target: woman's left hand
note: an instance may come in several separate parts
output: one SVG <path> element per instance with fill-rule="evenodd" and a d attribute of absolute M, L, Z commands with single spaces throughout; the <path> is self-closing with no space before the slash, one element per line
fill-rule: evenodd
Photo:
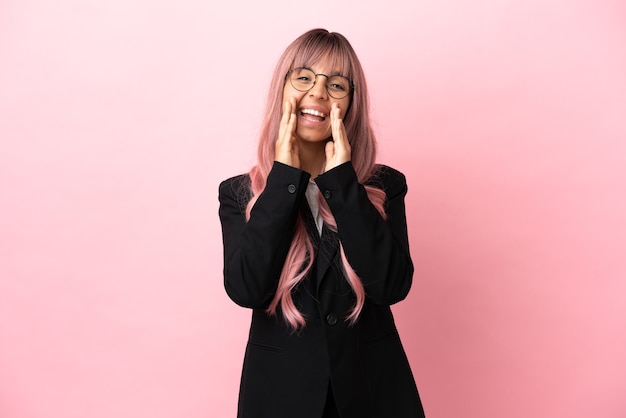
<path fill-rule="evenodd" d="M 332 135 L 333 139 L 327 143 L 325 148 L 326 160 L 325 172 L 351 160 L 351 148 L 347 138 L 345 127 L 341 118 L 341 110 L 337 104 L 333 103 L 331 111 L 331 121 Z"/>

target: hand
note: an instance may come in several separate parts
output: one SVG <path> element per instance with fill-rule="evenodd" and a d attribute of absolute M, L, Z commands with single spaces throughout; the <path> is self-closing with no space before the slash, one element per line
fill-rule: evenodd
<path fill-rule="evenodd" d="M 331 111 L 331 124 L 333 140 L 328 142 L 325 147 L 326 161 L 325 171 L 327 171 L 351 160 L 351 148 L 346 135 L 345 127 L 341 118 L 341 110 L 337 103 L 333 103 Z"/>
<path fill-rule="evenodd" d="M 275 160 L 282 163 L 296 168 L 300 168 L 298 144 L 295 134 L 297 121 L 295 98 L 290 98 L 289 100 L 284 102 L 283 112 L 280 123 L 278 136 L 275 147 Z"/>

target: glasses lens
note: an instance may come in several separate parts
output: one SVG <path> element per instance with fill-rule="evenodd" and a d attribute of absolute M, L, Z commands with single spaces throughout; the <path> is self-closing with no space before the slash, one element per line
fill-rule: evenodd
<path fill-rule="evenodd" d="M 330 96 L 337 99 L 341 99 L 345 97 L 349 94 L 350 90 L 350 81 L 345 77 L 336 75 L 330 77 L 327 81 L 327 90 Z"/>
<path fill-rule="evenodd" d="M 292 86 L 299 91 L 309 91 L 314 85 L 316 81 L 316 75 L 312 70 L 305 68 L 296 68 L 291 70 L 289 76 Z M 333 75 L 325 80 L 326 82 L 326 88 L 329 95 L 334 98 L 339 99 L 345 98 L 349 95 L 351 88 L 351 83 L 346 77 L 338 75 Z"/>
<path fill-rule="evenodd" d="M 290 76 L 290 80 L 292 85 L 296 90 L 303 91 L 307 91 L 312 88 L 315 82 L 315 73 L 309 69 L 303 68 L 297 68 L 292 70 Z"/>

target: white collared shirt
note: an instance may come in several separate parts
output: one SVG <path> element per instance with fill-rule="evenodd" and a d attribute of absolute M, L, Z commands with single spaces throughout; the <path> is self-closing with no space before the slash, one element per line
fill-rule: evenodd
<path fill-rule="evenodd" d="M 322 218 L 319 212 L 319 202 L 318 197 L 319 193 L 319 189 L 316 183 L 310 180 L 305 193 L 314 221 L 321 237 L 323 222 Z"/>

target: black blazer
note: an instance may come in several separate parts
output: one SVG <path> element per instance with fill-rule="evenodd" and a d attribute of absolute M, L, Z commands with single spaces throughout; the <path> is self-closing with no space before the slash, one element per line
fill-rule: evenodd
<path fill-rule="evenodd" d="M 245 221 L 245 208 L 249 198 L 249 176 L 243 175 L 225 180 L 219 187 L 219 213 L 222 225 L 224 249 L 224 284 L 229 297 L 239 305 L 253 309 L 251 327 L 242 371 L 238 418 L 321 418 L 330 382 L 341 418 L 412 418 L 425 416 L 409 365 L 399 338 L 389 306 L 405 298 L 411 286 L 413 270 L 408 244 L 404 199 L 407 189 L 404 174 L 385 166 L 379 166 L 377 174 L 367 183 L 386 191 L 386 222 L 369 200 L 349 161 L 317 177 L 315 181 L 328 203 L 337 223 L 337 234 L 324 226 L 320 237 L 304 195 L 311 176 L 304 171 L 275 162 L 267 180 L 266 188 L 253 207 L 249 221 Z M 294 333 L 286 324 L 281 312 L 271 318 L 265 311 L 273 297 L 295 228 L 299 212 L 303 216 L 316 250 L 313 267 L 306 278 L 294 292 L 294 300 L 308 322 L 303 330 Z M 357 323 L 351 327 L 345 319 L 354 304 L 354 295 L 343 273 L 338 245 L 340 239 L 351 266 L 361 278 L 366 290 L 366 302 Z"/>

